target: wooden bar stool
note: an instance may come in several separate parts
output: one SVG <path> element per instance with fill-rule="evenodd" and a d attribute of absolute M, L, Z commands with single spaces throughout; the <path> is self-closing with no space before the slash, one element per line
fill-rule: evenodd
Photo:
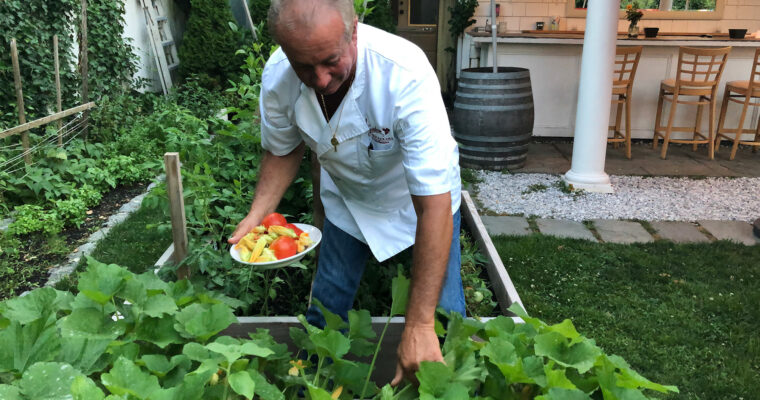
<path fill-rule="evenodd" d="M 665 79 L 661 83 L 653 139 L 653 149 L 657 148 L 660 136 L 664 139 L 660 157 L 665 160 L 669 142 L 692 144 L 695 152 L 698 144 L 708 144 L 708 154 L 710 159 L 714 159 L 714 120 L 716 104 L 716 93 L 731 47 L 711 49 L 680 47 L 676 79 Z M 697 114 L 694 128 L 673 126 L 676 112 L 677 104 L 697 105 Z M 704 106 L 709 106 L 708 136 L 700 132 L 700 128 Z M 663 104 L 664 100 L 671 103 L 667 126 L 660 126 Z M 670 139 L 673 131 L 678 132 L 693 132 L 693 139 Z M 686 96 L 698 98 L 690 101 L 681 99 Z"/>
<path fill-rule="evenodd" d="M 626 158 L 631 159 L 631 127 L 630 102 L 633 84 L 643 46 L 635 46 L 633 47 L 618 47 L 616 50 L 615 69 L 613 75 L 612 104 L 617 104 L 615 124 L 609 126 L 609 130 L 613 130 L 613 136 L 608 138 L 608 143 L 612 143 L 616 149 L 619 143 L 625 143 L 626 153 Z M 621 133 L 621 122 L 623 111 L 625 114 L 625 134 Z"/>
<path fill-rule="evenodd" d="M 729 160 L 733 160 L 736 154 L 739 144 L 741 144 L 753 146 L 753 152 L 757 152 L 757 147 L 760 146 L 760 120 L 756 129 L 743 129 L 749 106 L 760 106 L 760 101 L 751 102 L 754 99 L 760 98 L 760 47 L 755 52 L 755 56 L 751 72 L 750 73 L 749 81 L 730 81 L 726 83 L 718 125 L 715 139 L 716 143 L 715 151 L 717 152 L 722 138 L 733 141 L 733 144 Z M 742 109 L 737 127 L 736 129 L 727 129 L 724 127 L 727 108 L 729 101 L 737 103 L 742 105 Z M 742 141 L 741 136 L 745 133 L 754 133 L 754 139 L 751 141 Z M 732 133 L 735 135 L 730 136 L 726 133 Z"/>

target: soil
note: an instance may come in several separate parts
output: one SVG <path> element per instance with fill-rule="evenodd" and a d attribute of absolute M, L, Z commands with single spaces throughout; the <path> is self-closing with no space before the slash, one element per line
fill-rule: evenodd
<path fill-rule="evenodd" d="M 68 254 L 76 250 L 78 246 L 85 243 L 90 234 L 100 229 L 110 216 L 116 212 L 123 205 L 136 196 L 144 192 L 149 182 L 119 186 L 103 195 L 100 204 L 87 211 L 88 215 L 85 221 L 79 228 L 71 227 L 65 230 L 56 236 L 50 237 L 40 234 L 25 235 L 18 238 L 21 243 L 18 249 L 20 258 L 14 263 L 11 259 L 8 264 L 17 264 L 13 275 L 12 282 L 7 282 L 0 287 L 0 300 L 9 297 L 21 294 L 25 291 L 43 286 L 47 282 L 49 270 L 66 261 Z"/>

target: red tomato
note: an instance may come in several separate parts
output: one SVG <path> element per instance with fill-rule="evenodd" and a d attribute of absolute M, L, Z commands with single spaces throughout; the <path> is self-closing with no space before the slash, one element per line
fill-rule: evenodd
<path fill-rule="evenodd" d="M 285 236 L 280 236 L 271 243 L 269 247 L 274 253 L 277 260 L 293 256 L 297 253 L 297 245 L 295 240 L 289 237 Z"/>
<path fill-rule="evenodd" d="M 301 236 L 300 235 L 303 231 L 293 224 L 289 223 L 284 225 L 285 228 L 288 228 L 293 230 L 297 236 Z"/>
<path fill-rule="evenodd" d="M 263 225 L 267 228 L 272 225 L 283 226 L 287 224 L 285 217 L 281 214 L 275 212 L 268 215 L 261 221 L 261 225 Z"/>

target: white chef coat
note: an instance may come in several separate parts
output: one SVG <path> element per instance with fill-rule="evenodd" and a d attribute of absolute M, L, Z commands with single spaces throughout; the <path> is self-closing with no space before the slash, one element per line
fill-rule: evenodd
<path fill-rule="evenodd" d="M 432 195 L 451 192 L 452 215 L 460 208 L 460 179 L 458 146 L 451 135 L 449 121 L 441 98 L 438 80 L 424 53 L 409 41 L 364 24 L 358 24 L 356 74 L 351 88 L 331 119 L 332 127 L 325 120 L 314 91 L 299 80 L 282 50 L 278 49 L 268 60 L 263 73 L 260 101 L 262 146 L 276 156 L 286 155 L 304 141 L 317 156 L 321 166 L 321 197 L 327 218 L 338 227 L 369 246 L 374 256 L 382 261 L 413 245 L 417 221 L 410 195 Z M 339 144 L 336 152 L 331 142 L 335 128 Z"/>

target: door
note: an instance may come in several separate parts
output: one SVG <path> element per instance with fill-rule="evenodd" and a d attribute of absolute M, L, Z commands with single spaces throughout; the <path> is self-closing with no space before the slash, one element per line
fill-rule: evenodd
<path fill-rule="evenodd" d="M 395 8 L 397 15 L 397 34 L 402 37 L 414 43 L 422 49 L 427 56 L 434 70 L 436 66 L 437 50 L 438 22 L 439 0 L 395 0 Z"/>

